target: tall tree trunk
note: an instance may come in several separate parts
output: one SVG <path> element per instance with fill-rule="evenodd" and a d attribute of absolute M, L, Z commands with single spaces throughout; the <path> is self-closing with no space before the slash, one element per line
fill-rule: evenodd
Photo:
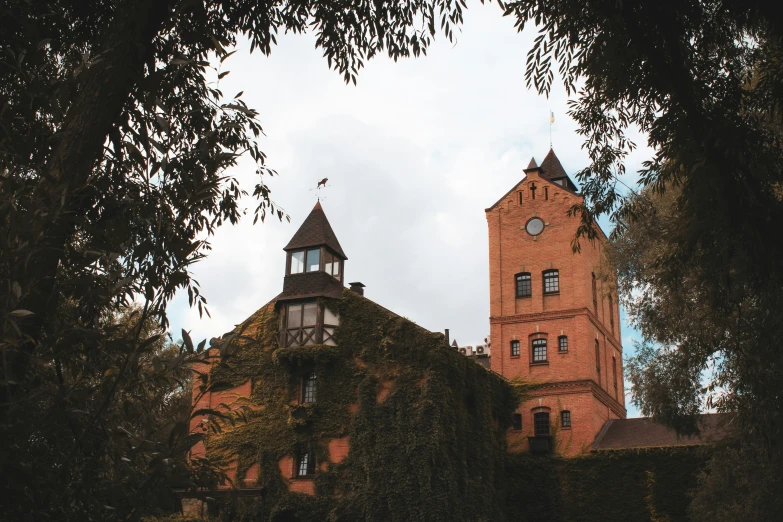
<path fill-rule="evenodd" d="M 47 165 L 42 169 L 36 197 L 45 203 L 48 213 L 45 217 L 30 215 L 28 233 L 24 239 L 28 241 L 27 262 L 17 262 L 12 271 L 11 280 L 1 286 L 4 293 L 12 288 L 12 281 L 18 281 L 26 290 L 18 308 L 31 311 L 35 314 L 20 322 L 22 343 L 10 354 L 12 360 L 3 363 L 5 370 L 19 379 L 30 356 L 45 335 L 46 325 L 51 321 L 58 306 L 59 292 L 56 286 L 57 272 L 75 232 L 76 219 L 87 202 L 85 189 L 89 187 L 92 171 L 101 158 L 104 144 L 136 85 L 144 73 L 144 63 L 153 60 L 153 42 L 170 15 L 170 0 L 125 0 L 117 6 L 112 22 L 104 34 L 103 42 L 93 48 L 93 58 L 100 58 L 83 72 L 77 97 L 68 110 Z"/>

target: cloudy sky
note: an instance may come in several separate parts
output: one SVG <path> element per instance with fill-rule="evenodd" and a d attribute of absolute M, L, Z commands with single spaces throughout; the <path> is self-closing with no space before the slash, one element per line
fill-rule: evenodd
<path fill-rule="evenodd" d="M 243 90 L 243 99 L 260 113 L 266 136 L 261 142 L 270 166 L 281 175 L 267 180 L 275 202 L 290 215 L 291 223 L 272 220 L 252 226 L 252 211 L 241 225 L 224 228 L 211 240 L 213 251 L 192 270 L 209 302 L 210 319 L 188 308 L 186 295 L 177 296 L 170 308 L 173 337 L 178 340 L 180 328 L 190 329 L 193 339 L 211 338 L 229 330 L 281 291 L 285 262 L 283 248 L 317 201 L 316 182 L 326 176 L 330 182 L 321 195 L 322 204 L 347 256 L 346 281 L 363 281 L 369 298 L 431 330 L 449 329 L 461 345 L 480 343 L 489 333 L 488 249 L 485 210 L 524 176 L 522 170 L 533 156 L 540 162 L 549 149 L 549 110 L 555 113 L 552 138 L 554 149 L 569 175 L 589 164 L 574 123 L 567 115 L 567 96 L 558 84 L 548 99 L 524 87 L 525 58 L 535 32 L 518 33 L 495 4 L 471 6 L 455 46 L 440 38 L 425 57 L 395 63 L 385 57 L 374 58 L 360 73 L 357 86 L 346 86 L 338 73 L 329 69 L 311 35 L 281 35 L 270 57 L 249 53 L 249 44 L 241 42 L 236 53 L 222 65 L 231 72 L 218 85 L 228 97 Z M 250 192 L 255 183 L 254 165 L 246 160 L 231 172 Z M 650 151 L 640 150 L 629 159 L 626 183 L 633 184 L 634 173 Z M 624 324 L 623 339 L 626 354 L 632 351 L 633 332 Z M 630 416 L 639 415 L 628 403 Z"/>

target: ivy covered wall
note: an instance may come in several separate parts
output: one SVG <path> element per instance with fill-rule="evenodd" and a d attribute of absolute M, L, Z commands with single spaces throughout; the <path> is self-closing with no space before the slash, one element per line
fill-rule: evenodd
<path fill-rule="evenodd" d="M 264 486 L 267 521 L 299 520 L 303 522 L 331 520 L 401 521 L 505 521 L 506 432 L 518 400 L 516 389 L 500 377 L 447 347 L 443 335 L 430 332 L 346 289 L 343 299 L 322 302 L 340 315 L 341 325 L 337 332 L 338 346 L 317 345 L 278 349 L 277 336 L 279 317 L 271 305 L 259 311 L 239 328 L 240 340 L 232 355 L 211 370 L 211 379 L 234 387 L 252 382 L 250 397 L 237 400 L 232 407 L 246 406 L 246 420 L 209 437 L 206 451 L 224 456 L 227 465 L 236 466 L 238 481 L 255 467 L 259 471 L 255 486 Z M 314 495 L 293 492 L 304 479 L 286 479 L 280 464 L 304 446 L 314 449 L 319 467 L 314 480 Z M 298 405 L 299 377 L 313 371 L 317 378 L 317 400 L 314 404 Z M 330 442 L 348 437 L 349 454 L 339 462 L 330 461 Z M 249 511 L 262 509 L 256 504 Z"/>
<path fill-rule="evenodd" d="M 510 521 L 597 522 L 618 521 L 685 522 L 688 494 L 707 456 L 705 448 L 671 448 L 598 453 L 575 458 L 542 457 L 508 453 L 505 435 L 525 385 L 508 382 L 446 346 L 442 335 L 429 332 L 348 290 L 342 299 L 322 303 L 341 315 L 337 346 L 316 345 L 305 347 L 277 348 L 278 315 L 272 305 L 261 309 L 236 330 L 239 339 L 232 355 L 211 369 L 211 380 L 250 390 L 250 396 L 234 400 L 233 408 L 244 406 L 246 420 L 209 437 L 206 447 L 213 455 L 222 455 L 227 466 L 236 467 L 237 486 L 265 488 L 265 501 L 213 501 L 223 520 L 255 520 L 288 521 Z M 284 472 L 299 448 L 313 448 L 319 467 L 309 487 L 313 495 L 300 492 L 304 479 L 289 479 Z M 301 406 L 298 397 L 300 375 L 313 371 L 317 377 L 317 401 Z M 347 457 L 334 460 L 331 444 L 348 440 Z"/>
<path fill-rule="evenodd" d="M 709 447 L 670 447 L 662 448 L 600 452 L 572 458 L 537 457 L 523 454 L 509 455 L 507 462 L 507 521 L 589 522 L 687 522 L 687 507 L 689 503 L 689 491 L 696 486 L 696 478 L 709 456 Z"/>

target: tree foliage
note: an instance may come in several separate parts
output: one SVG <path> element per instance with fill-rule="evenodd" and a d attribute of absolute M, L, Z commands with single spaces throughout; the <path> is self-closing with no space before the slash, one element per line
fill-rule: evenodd
<path fill-rule="evenodd" d="M 783 270 L 780 225 L 783 220 L 783 118 L 783 21 L 770 3 L 701 0 L 650 2 L 539 2 L 526 0 L 505 3 L 506 15 L 516 17 L 518 28 L 533 20 L 541 31 L 528 55 L 528 84 L 548 94 L 556 68 L 571 95 L 569 114 L 578 122 L 592 164 L 578 173 L 586 203 L 571 209 L 582 217 L 581 237 L 595 238 L 594 217 L 609 212 L 615 224 L 614 238 L 619 238 L 622 290 L 631 298 L 627 301 L 632 317 L 646 337 L 666 349 L 643 348 L 631 369 L 642 410 L 682 430 L 692 429 L 701 394 L 723 389 L 725 393 L 712 395 L 721 409 L 742 408 L 748 433 L 771 443 L 779 439 L 783 368 L 777 348 L 783 340 L 783 324 L 774 312 L 782 307 Z M 642 131 L 654 153 L 641 170 L 641 197 L 618 187 L 626 158 L 637 147 L 628 137 L 629 130 Z M 704 391 L 699 382 L 707 366 L 714 372 L 713 388 Z"/>
<path fill-rule="evenodd" d="M 166 449 L 142 444 L 143 433 L 125 425 L 165 427 L 162 409 L 183 365 L 199 356 L 186 335 L 184 349 L 173 358 L 158 352 L 159 333 L 113 327 L 115 311 L 138 303 L 137 326 L 151 321 L 167 329 L 166 305 L 177 291 L 187 291 L 192 306 L 205 313 L 207 303 L 189 269 L 209 252 L 209 237 L 222 225 L 236 223 L 245 212 L 246 196 L 251 198 L 255 219 L 285 215 L 272 201 L 263 177 L 273 174 L 257 141 L 262 132 L 258 113 L 242 101 L 242 93 L 225 95 L 218 84 L 227 71 L 215 71 L 218 83 L 207 81 L 209 71 L 228 58 L 239 35 L 247 36 L 253 49 L 269 54 L 279 33 L 312 31 L 329 64 L 352 82 L 366 60 L 383 51 L 395 59 L 424 53 L 437 29 L 452 39 L 454 26 L 461 22 L 464 4 L 454 1 L 371 2 L 211 0 L 28 1 L 10 0 L 0 5 L 0 274 L 2 377 L 0 388 L 4 515 L 11 518 L 74 520 L 133 519 L 150 510 L 172 504 L 161 488 L 192 484 L 193 476 L 171 471 L 191 441 L 176 422 Z M 245 154 L 257 164 L 258 181 L 254 187 L 241 187 L 228 171 Z M 130 397 L 137 405 L 125 412 Z"/>

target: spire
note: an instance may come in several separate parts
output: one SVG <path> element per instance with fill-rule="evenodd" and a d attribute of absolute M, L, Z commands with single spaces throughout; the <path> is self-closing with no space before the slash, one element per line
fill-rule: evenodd
<path fill-rule="evenodd" d="M 540 167 L 542 171 L 541 176 L 545 179 L 561 186 L 573 192 L 577 192 L 577 188 L 576 186 L 567 174 L 552 148 L 550 150 L 543 161 Z"/>
<path fill-rule="evenodd" d="M 534 157 L 532 157 L 527 169 L 537 168 L 538 166 Z"/>
<path fill-rule="evenodd" d="M 567 177 L 567 175 L 559 160 L 551 147 L 550 150 L 543 161 L 541 167 L 545 178 L 552 180 Z"/>
<path fill-rule="evenodd" d="M 324 245 L 328 247 L 344 260 L 347 259 L 325 214 L 321 205 L 320 201 L 318 201 L 308 216 L 284 249 L 285 251 L 296 250 L 311 247 Z"/>

